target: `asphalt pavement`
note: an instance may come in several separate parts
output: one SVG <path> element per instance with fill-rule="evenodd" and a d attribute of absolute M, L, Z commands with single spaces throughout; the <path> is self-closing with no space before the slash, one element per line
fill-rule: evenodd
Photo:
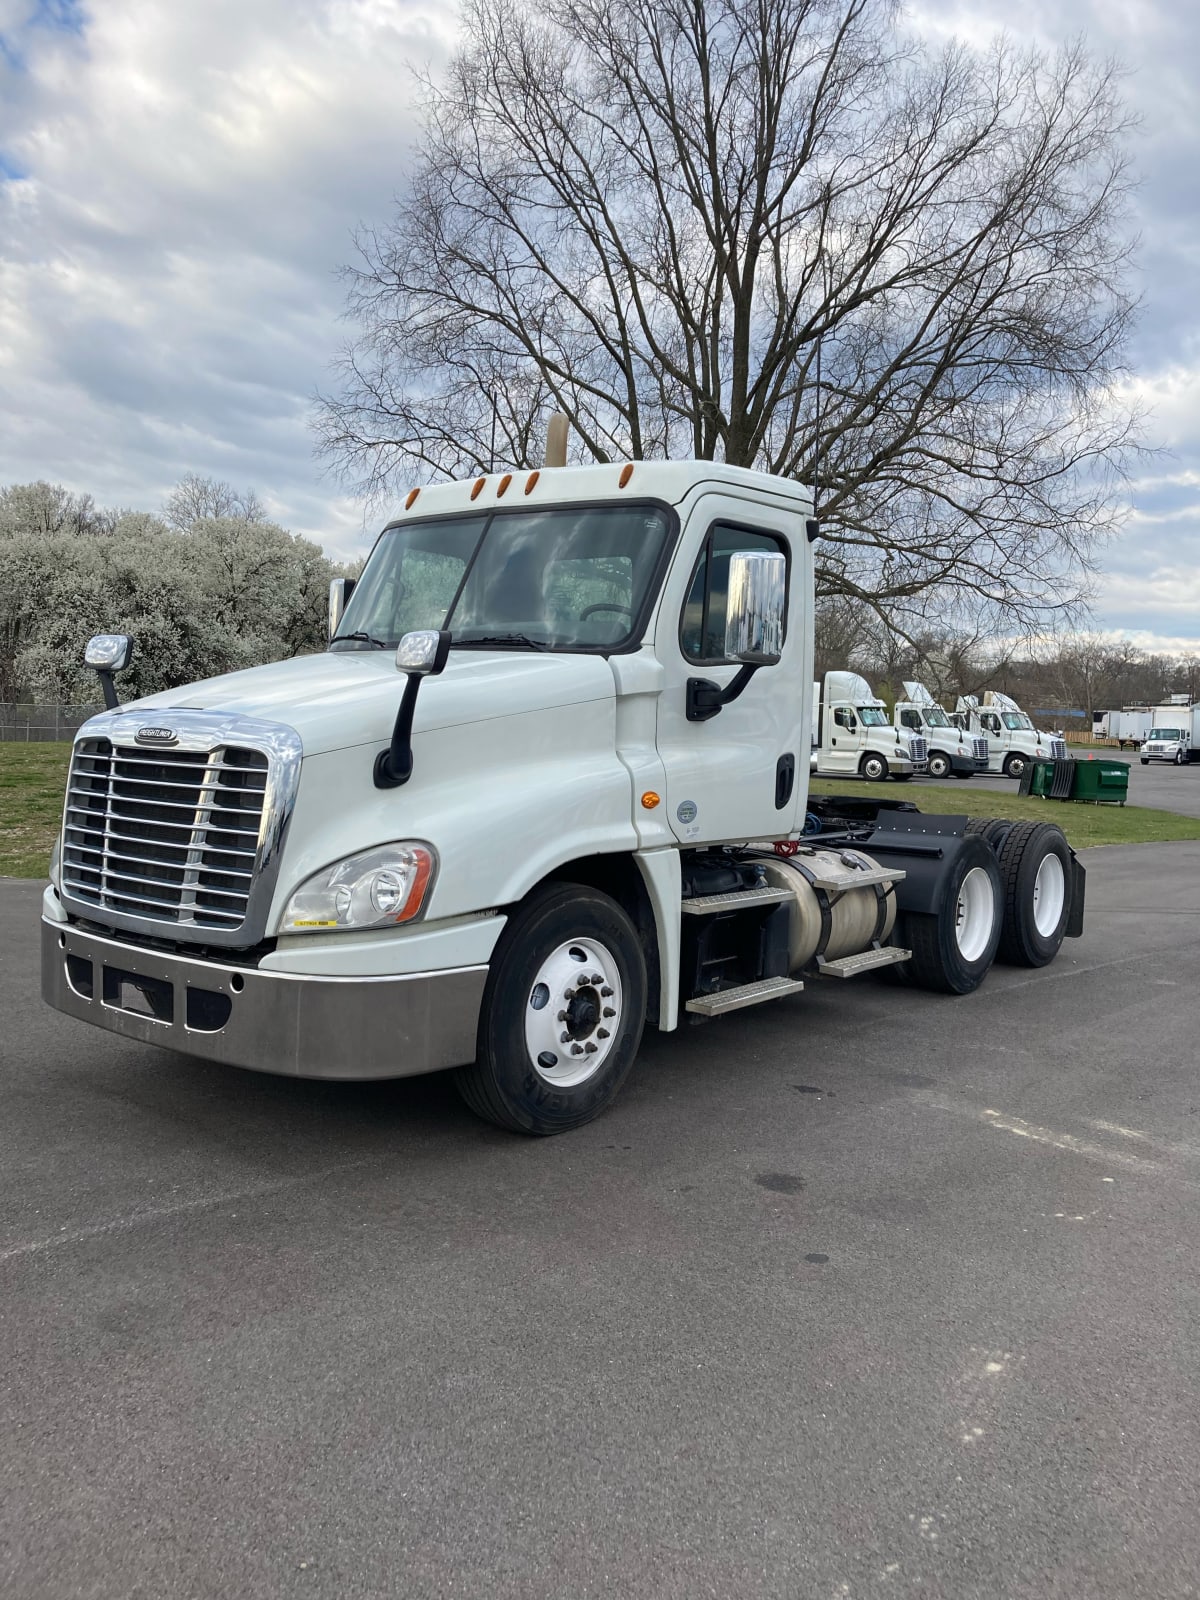
<path fill-rule="evenodd" d="M 1097 759 L 1113 759 L 1128 763 L 1130 771 L 1128 803 L 1143 807 L 1156 808 L 1194 817 L 1200 816 L 1200 761 L 1179 767 L 1172 764 L 1153 762 L 1143 766 L 1135 750 L 1097 749 L 1092 751 L 1070 746 L 1068 751 L 1078 760 L 1087 760 L 1090 755 Z M 917 782 L 933 784 L 941 788 L 952 789 L 963 783 L 1014 794 L 1018 792 L 1018 782 L 1001 776 L 977 775 L 967 780 L 918 778 Z"/>
<path fill-rule="evenodd" d="M 615 1109 L 580 1133 L 542 1142 L 514 1138 L 473 1121 L 443 1077 L 358 1087 L 269 1079 L 131 1045 L 49 1011 L 36 992 L 38 885 L 0 880 L 0 1589 L 6 1600 L 172 1600 L 394 1597 L 865 1600 L 902 1594 L 968 1600 L 1195 1596 L 1200 1590 L 1200 1069 L 1197 1065 L 1200 841 L 1090 852 L 1088 931 L 1043 972 L 996 968 L 978 994 L 956 1001 L 873 982 L 812 984 L 804 995 L 651 1041 Z"/>

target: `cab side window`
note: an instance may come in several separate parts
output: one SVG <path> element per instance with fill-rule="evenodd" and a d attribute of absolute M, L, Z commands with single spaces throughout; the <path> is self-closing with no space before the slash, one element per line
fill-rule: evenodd
<path fill-rule="evenodd" d="M 681 647 L 686 658 L 697 663 L 719 664 L 726 661 L 725 648 L 726 609 L 730 556 L 736 552 L 755 551 L 788 555 L 787 545 L 781 537 L 745 529 L 725 523 L 716 523 L 710 530 L 695 570 L 684 609 L 681 626 Z"/>
<path fill-rule="evenodd" d="M 851 731 L 856 728 L 857 722 L 852 712 L 845 708 L 836 708 L 834 714 L 835 725 Z"/>
<path fill-rule="evenodd" d="M 915 711 L 906 710 L 901 713 L 901 720 L 904 727 L 915 730 L 919 730 L 921 726 L 920 718 Z"/>

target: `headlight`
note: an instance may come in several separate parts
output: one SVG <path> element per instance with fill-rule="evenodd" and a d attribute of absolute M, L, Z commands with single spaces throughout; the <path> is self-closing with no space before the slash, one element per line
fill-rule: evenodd
<path fill-rule="evenodd" d="M 284 910 L 280 932 L 356 930 L 411 922 L 419 915 L 435 873 L 436 855 L 430 846 L 412 841 L 382 846 L 334 863 L 311 877 L 293 892 Z"/>
<path fill-rule="evenodd" d="M 60 886 L 61 834 L 56 836 L 51 849 L 48 874 L 51 883 L 57 891 Z"/>

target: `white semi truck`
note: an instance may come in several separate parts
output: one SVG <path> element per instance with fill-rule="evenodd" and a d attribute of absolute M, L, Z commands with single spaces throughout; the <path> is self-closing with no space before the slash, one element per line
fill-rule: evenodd
<path fill-rule="evenodd" d="M 969 994 L 997 958 L 1040 967 L 1083 925 L 1084 872 L 1057 827 L 926 816 L 902 800 L 810 799 L 806 783 L 813 648 L 813 505 L 798 484 L 697 460 L 506 472 L 412 491 L 379 538 L 352 594 L 334 584 L 328 651 L 190 684 L 119 706 L 113 680 L 132 648 L 126 635 L 99 636 L 87 648 L 110 707 L 79 729 L 71 759 L 61 834 L 41 908 L 43 995 L 54 1008 L 119 1036 L 242 1067 L 315 1078 L 366 1079 L 453 1069 L 463 1097 L 482 1116 L 513 1130 L 548 1135 L 584 1124 L 608 1106 L 634 1062 L 646 1024 L 665 1030 L 885 967 L 930 990 Z"/>
<path fill-rule="evenodd" d="M 1033 760 L 1066 759 L 1066 741 L 1057 735 L 1038 731 L 1028 716 L 1012 698 L 998 691 L 986 691 L 981 706 L 976 696 L 959 697 L 952 720 L 967 733 L 984 737 L 987 742 L 989 773 L 1019 779 Z"/>
<path fill-rule="evenodd" d="M 965 732 L 953 722 L 925 686 L 918 682 L 904 681 L 903 686 L 906 699 L 895 702 L 893 721 L 897 729 L 924 739 L 927 751 L 927 772 L 933 778 L 969 778 L 988 769 L 988 741 L 982 735 Z"/>
<path fill-rule="evenodd" d="M 821 776 L 857 775 L 876 782 L 892 777 L 903 781 L 926 769 L 926 748 L 922 736 L 892 727 L 885 703 L 875 696 L 869 683 L 861 675 L 848 671 L 831 671 L 812 685 L 811 756 L 810 769 Z"/>
<path fill-rule="evenodd" d="M 1167 703 L 1154 708 L 1151 725 L 1140 751 L 1141 764 L 1146 765 L 1153 761 L 1183 765 L 1200 757 L 1200 705 L 1192 704 L 1188 695 L 1171 696 Z"/>

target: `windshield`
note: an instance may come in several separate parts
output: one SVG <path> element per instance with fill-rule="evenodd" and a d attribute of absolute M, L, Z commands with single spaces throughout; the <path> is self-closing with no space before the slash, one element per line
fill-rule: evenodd
<path fill-rule="evenodd" d="M 384 530 L 350 599 L 332 649 L 395 647 L 407 632 L 424 629 L 451 629 L 454 646 L 488 646 L 607 651 L 628 643 L 649 597 L 671 531 L 666 511 L 637 503 L 619 506 L 587 506 L 545 511 L 483 513 L 393 526 Z"/>
<path fill-rule="evenodd" d="M 1162 741 L 1179 741 L 1181 737 L 1181 730 L 1177 728 L 1152 728 L 1148 736 L 1149 740 Z"/>
<path fill-rule="evenodd" d="M 856 709 L 863 724 L 867 726 L 888 726 L 888 720 L 885 712 L 881 707 L 867 706 L 861 706 Z"/>
<path fill-rule="evenodd" d="M 950 727 L 951 723 L 945 711 L 938 707 L 929 707 L 924 712 L 925 720 L 928 726 L 941 728 Z"/>
<path fill-rule="evenodd" d="M 1028 731 L 1032 729 L 1032 724 L 1028 716 L 1022 713 L 1004 712 L 1002 719 L 1005 727 L 1014 731 Z"/>

